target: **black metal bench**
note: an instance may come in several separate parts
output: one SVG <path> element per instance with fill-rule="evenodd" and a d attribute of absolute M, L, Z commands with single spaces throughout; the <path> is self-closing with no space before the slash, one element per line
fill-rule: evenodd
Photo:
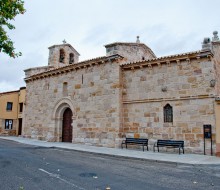
<path fill-rule="evenodd" d="M 126 149 L 127 149 L 127 145 L 130 144 L 135 144 L 142 145 L 143 147 L 143 152 L 144 150 L 144 146 L 146 146 L 147 147 L 147 151 L 148 151 L 148 139 L 140 138 L 126 138 L 126 139 L 122 141 L 121 146 L 122 150 L 123 148 L 124 143 L 126 145 Z"/>
<path fill-rule="evenodd" d="M 156 144 L 155 142 L 153 149 L 155 153 L 155 147 L 157 147 L 159 153 L 159 147 L 168 147 L 179 148 L 179 155 L 180 153 L 180 149 L 182 149 L 184 155 L 184 141 L 174 140 L 157 140 Z"/>

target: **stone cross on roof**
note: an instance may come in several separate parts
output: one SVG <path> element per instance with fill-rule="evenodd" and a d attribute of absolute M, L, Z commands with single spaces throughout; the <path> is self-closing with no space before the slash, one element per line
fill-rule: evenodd
<path fill-rule="evenodd" d="M 140 43 L 139 36 L 137 36 L 137 38 L 136 43 Z"/>

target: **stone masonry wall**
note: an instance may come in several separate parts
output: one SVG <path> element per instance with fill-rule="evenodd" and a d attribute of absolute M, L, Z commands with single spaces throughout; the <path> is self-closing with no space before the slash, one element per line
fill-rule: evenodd
<path fill-rule="evenodd" d="M 61 45 L 56 45 L 49 47 L 49 52 L 48 65 L 51 66 L 55 67 L 56 68 L 68 65 L 69 63 L 69 54 L 72 53 L 73 53 L 74 57 L 74 62 L 73 64 L 77 63 L 79 60 L 79 54 L 75 51 L 70 44 L 63 44 Z M 64 54 L 65 54 L 63 63 L 61 63 L 59 59 L 60 55 L 60 52 L 61 48 L 64 52 Z"/>
<path fill-rule="evenodd" d="M 203 124 L 210 124 L 215 127 L 215 121 L 213 103 L 213 99 L 193 99 L 191 100 L 163 101 L 159 102 L 152 102 L 129 104 L 124 104 L 124 134 L 128 137 L 133 137 L 148 138 L 151 149 L 152 151 L 152 146 L 156 141 L 158 139 L 165 139 L 184 140 L 185 146 L 187 152 L 202 153 L 203 151 Z M 168 102 L 173 108 L 173 123 L 164 123 L 163 112 L 163 108 Z M 211 142 L 207 141 L 207 153 L 210 149 L 210 143 Z M 213 133 L 215 133 L 215 128 L 213 128 Z"/>
<path fill-rule="evenodd" d="M 39 138 L 47 140 L 54 140 L 57 134 L 56 133 L 54 120 L 64 117 L 60 114 L 57 118 L 53 118 L 54 109 L 57 102 L 67 97 L 70 99 L 74 108 L 72 111 L 75 118 L 73 121 L 73 142 L 82 143 L 87 143 L 95 145 L 113 147 L 117 146 L 118 138 L 118 132 L 120 123 L 119 116 L 120 107 L 119 102 L 119 90 L 120 86 L 119 79 L 119 63 L 109 62 L 93 66 L 49 77 L 28 82 L 26 88 L 27 88 L 24 135 L 33 138 Z M 67 89 L 64 93 L 63 87 L 64 83 L 67 84 Z"/>
<path fill-rule="evenodd" d="M 171 62 L 170 65 L 164 64 L 160 66 L 152 66 L 152 68 L 147 68 L 125 71 L 124 74 L 125 75 L 124 80 L 125 91 L 123 99 L 126 100 L 131 100 L 148 99 L 155 98 L 153 99 L 162 98 L 172 98 L 193 96 L 214 94 L 215 90 L 213 87 L 210 87 L 210 82 L 215 76 L 213 63 L 207 60 L 200 60 L 201 62 L 196 61 L 198 60 L 191 60 L 191 62 L 186 61 L 182 61 L 178 64 L 174 62 Z M 167 88 L 166 92 L 161 91 L 163 87 Z"/>
<path fill-rule="evenodd" d="M 214 100 L 215 88 L 210 87 L 210 80 L 214 78 L 214 69 L 213 62 L 211 62 L 207 59 L 195 60 L 197 59 L 188 61 L 180 61 L 180 63 L 171 62 L 170 64 L 154 65 L 151 67 L 153 68 L 145 67 L 141 69 L 127 70 L 123 71 L 123 84 L 124 88 L 123 92 L 124 134 L 127 136 L 146 137 L 150 139 L 150 144 L 152 144 L 158 139 L 175 139 L 184 140 L 186 145 L 187 151 L 192 152 L 197 152 L 201 153 L 203 150 L 203 124 L 211 124 L 213 127 L 213 134 L 215 134 Z M 166 104 L 170 104 L 173 108 L 173 123 L 164 123 L 163 112 L 163 108 Z"/>
<path fill-rule="evenodd" d="M 213 60 L 215 64 L 214 67 L 215 65 L 215 79 L 216 85 L 215 85 L 217 96 L 220 96 L 220 42 L 213 42 L 213 48 L 214 56 Z"/>
<path fill-rule="evenodd" d="M 212 42 L 212 49 L 213 47 L 214 56 L 213 60 L 215 64 L 215 81 L 216 97 L 220 97 L 220 42 Z M 216 101 L 215 109 L 216 123 L 216 155 L 219 156 L 220 154 L 220 121 L 220 110 L 219 101 Z"/>

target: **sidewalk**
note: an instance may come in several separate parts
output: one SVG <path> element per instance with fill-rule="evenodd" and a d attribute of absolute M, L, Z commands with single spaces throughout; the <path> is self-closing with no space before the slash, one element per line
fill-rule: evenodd
<path fill-rule="evenodd" d="M 0 139 L 2 139 L 14 141 L 25 144 L 43 147 L 54 148 L 58 148 L 87 152 L 105 155 L 109 155 L 118 157 L 131 158 L 139 159 L 158 162 L 164 162 L 178 164 L 207 164 L 212 165 L 216 164 L 220 165 L 220 158 L 214 156 L 210 156 L 193 154 L 183 154 L 179 155 L 178 153 L 168 153 L 164 152 L 160 153 L 151 151 L 153 150 L 146 151 L 127 149 L 112 148 L 100 147 L 78 144 L 69 143 L 57 142 L 49 142 L 26 138 L 18 137 L 0 137 Z"/>

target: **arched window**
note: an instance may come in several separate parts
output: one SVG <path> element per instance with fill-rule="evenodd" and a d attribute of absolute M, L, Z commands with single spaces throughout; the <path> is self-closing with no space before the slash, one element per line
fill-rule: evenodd
<path fill-rule="evenodd" d="M 75 63 L 74 62 L 74 55 L 75 54 L 71 53 L 69 55 L 69 64 Z"/>
<path fill-rule="evenodd" d="M 62 63 L 64 63 L 65 55 L 65 53 L 63 49 L 60 49 L 60 56 L 59 61 Z"/>
<path fill-rule="evenodd" d="M 172 105 L 171 107 L 168 103 L 165 107 L 164 105 L 164 122 L 173 122 L 173 110 Z"/>

